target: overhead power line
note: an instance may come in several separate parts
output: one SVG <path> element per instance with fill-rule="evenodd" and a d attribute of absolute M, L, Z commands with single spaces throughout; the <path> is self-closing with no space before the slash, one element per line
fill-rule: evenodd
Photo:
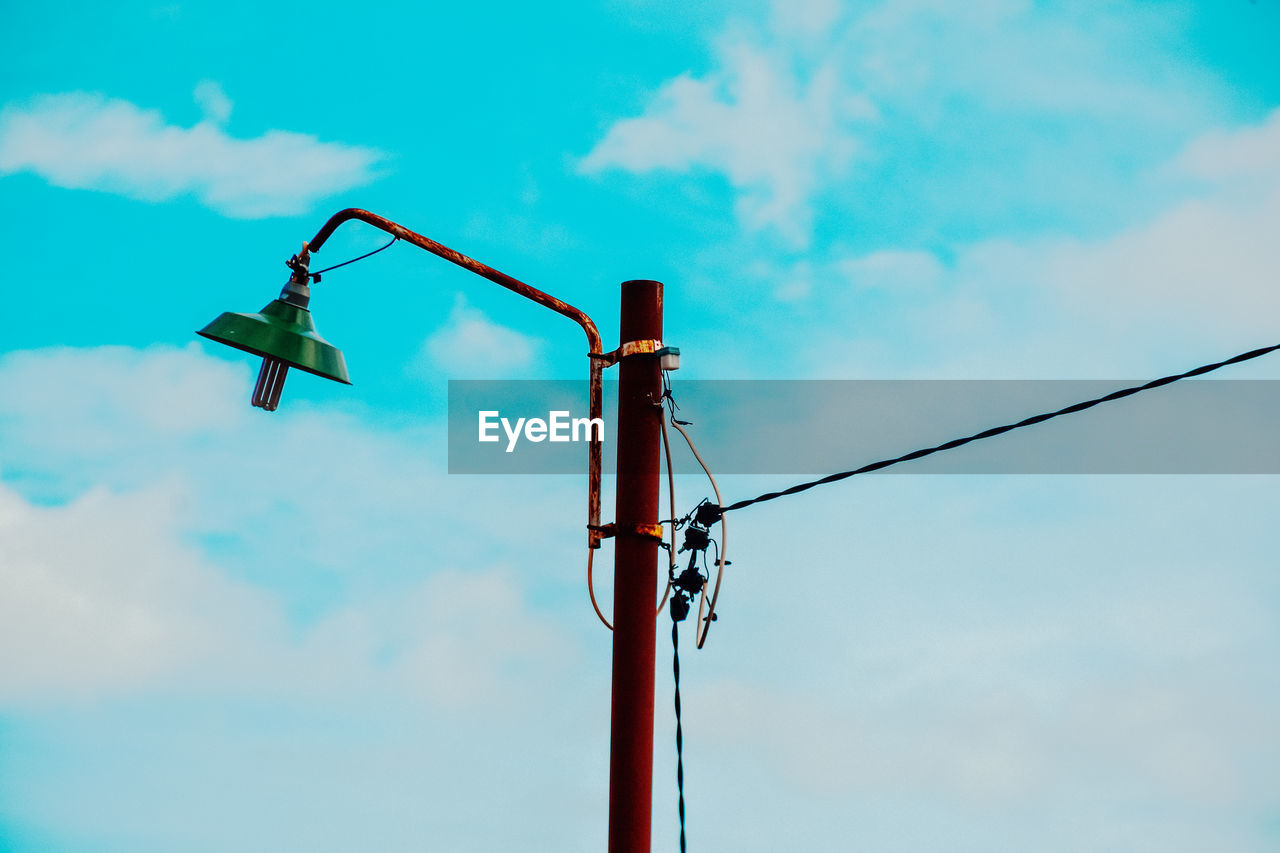
<path fill-rule="evenodd" d="M 1058 417 L 1084 411 L 1095 406 L 1217 370 L 1227 366 L 1258 358 L 1279 350 L 1280 344 L 1239 354 L 1226 360 L 1201 366 L 1183 373 L 1164 377 L 1141 385 L 1119 390 L 1098 398 L 1078 403 L 1052 412 L 1036 415 L 1017 422 L 988 429 L 972 435 L 869 464 L 855 469 L 832 474 L 779 491 L 767 493 L 726 506 L 710 508 L 703 506 L 704 511 L 710 510 L 720 515 L 756 504 L 803 492 L 818 486 L 836 482 L 858 475 L 879 471 L 898 464 L 926 457 L 940 452 L 954 449 L 979 440 L 990 438 L 1022 428 L 1039 424 Z"/>

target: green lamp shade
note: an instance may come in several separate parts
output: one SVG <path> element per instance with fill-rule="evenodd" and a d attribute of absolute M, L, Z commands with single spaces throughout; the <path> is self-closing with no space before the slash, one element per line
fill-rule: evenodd
<path fill-rule="evenodd" d="M 197 333 L 202 336 L 292 367 L 347 384 L 351 385 L 342 352 L 318 335 L 310 311 L 278 299 L 273 301 L 257 313 L 224 313 Z"/>

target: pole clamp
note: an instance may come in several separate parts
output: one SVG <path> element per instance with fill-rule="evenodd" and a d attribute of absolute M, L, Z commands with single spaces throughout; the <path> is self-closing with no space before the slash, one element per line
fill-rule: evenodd
<path fill-rule="evenodd" d="M 664 347 L 663 341 L 654 339 L 643 339 L 623 343 L 617 350 L 608 353 L 596 354 L 588 354 L 591 358 L 602 361 L 606 367 L 614 365 L 624 358 L 637 355 L 657 355 Z"/>
<path fill-rule="evenodd" d="M 610 523 L 600 526 L 588 526 L 590 530 L 597 532 L 601 538 L 607 538 L 625 536 L 630 536 L 653 540 L 661 543 L 665 541 L 663 525 L 658 523 L 647 524 L 643 523 L 623 524 Z"/>

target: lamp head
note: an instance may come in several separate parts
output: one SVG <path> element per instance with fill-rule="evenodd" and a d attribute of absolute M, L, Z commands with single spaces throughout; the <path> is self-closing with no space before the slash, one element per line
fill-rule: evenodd
<path fill-rule="evenodd" d="M 279 297 L 256 313 L 224 313 L 198 332 L 200 336 L 264 357 L 252 399 L 252 404 L 272 412 L 277 408 L 287 371 L 292 367 L 346 384 L 350 384 L 344 358 L 340 350 L 319 336 L 308 307 L 309 293 L 304 261 L 299 272 L 298 267 Z"/>

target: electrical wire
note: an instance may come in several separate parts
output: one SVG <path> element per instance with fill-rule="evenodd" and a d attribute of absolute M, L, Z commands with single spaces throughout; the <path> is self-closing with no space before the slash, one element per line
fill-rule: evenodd
<path fill-rule="evenodd" d="M 716 609 L 726 563 L 727 545 L 727 529 L 723 510 L 719 515 L 720 531 L 721 535 L 718 550 L 718 564 L 716 577 L 706 617 L 702 617 L 707 599 L 705 583 L 699 601 L 697 628 L 695 632 L 696 648 L 701 650 L 705 644 L 711 624 L 715 617 Z M 664 372 L 664 396 L 670 406 L 670 422 L 683 436 L 690 450 L 708 478 L 716 498 L 717 506 L 720 506 L 722 498 L 715 479 L 709 468 L 697 450 L 691 438 L 679 420 L 675 416 L 676 405 Z"/>
<path fill-rule="evenodd" d="M 590 600 L 596 614 L 605 627 L 612 631 L 613 627 L 609 620 L 605 617 L 600 608 L 594 595 L 593 578 L 593 557 L 596 549 L 588 548 L 587 575 L 587 582 Z"/>
<path fill-rule="evenodd" d="M 389 242 L 379 248 L 355 258 L 343 262 L 314 272 L 308 273 L 311 279 L 318 282 L 321 274 L 356 262 L 364 259 L 383 251 L 388 248 L 400 239 L 398 236 L 393 236 Z"/>
<path fill-rule="evenodd" d="M 1036 415 L 1014 423 L 988 429 L 966 437 L 955 439 L 933 447 L 918 450 L 890 459 L 883 460 L 848 471 L 833 474 L 779 491 L 767 493 L 726 506 L 719 506 L 720 499 L 717 492 L 717 503 L 721 519 L 725 513 L 782 497 L 800 493 L 821 485 L 832 483 L 858 475 L 881 470 L 897 464 L 923 458 L 936 453 L 957 448 L 976 441 L 997 436 L 1018 429 L 1038 424 L 1065 415 L 1080 412 L 1098 405 L 1217 370 L 1224 367 L 1264 356 L 1280 349 L 1280 344 L 1246 352 L 1220 362 L 1204 365 L 1183 373 L 1164 377 L 1141 385 L 1119 390 L 1094 399 L 1074 404 L 1053 412 Z"/>
<path fill-rule="evenodd" d="M 680 687 L 680 672 L 678 642 L 678 622 L 673 619 L 672 626 L 674 693 L 674 706 L 676 721 L 677 781 L 678 791 L 678 809 L 680 828 L 680 853 L 686 852 L 685 805 L 683 787 L 684 780 L 682 751 L 683 747 L 682 721 Z"/>
<path fill-rule="evenodd" d="M 676 524 L 675 519 L 674 473 L 672 469 L 670 447 L 660 404 L 658 414 L 668 476 L 669 504 L 672 521 L 668 522 L 670 532 L 668 577 L 662 598 L 657 606 L 655 618 L 661 615 L 671 590 L 675 564 L 675 534 Z M 612 631 L 613 626 L 600 609 L 594 592 L 593 559 L 595 549 L 588 548 L 587 582 L 590 601 L 596 614 L 603 625 Z"/>
<path fill-rule="evenodd" d="M 666 428 L 662 402 L 658 401 L 657 406 L 661 437 L 665 457 L 668 483 L 670 520 L 667 525 L 670 533 L 670 538 L 667 550 L 669 557 L 669 568 L 666 584 L 662 598 L 658 605 L 658 613 L 660 614 L 669 597 L 675 577 L 676 561 L 675 535 L 677 524 L 675 517 L 674 473 L 672 463 L 670 445 Z"/>

